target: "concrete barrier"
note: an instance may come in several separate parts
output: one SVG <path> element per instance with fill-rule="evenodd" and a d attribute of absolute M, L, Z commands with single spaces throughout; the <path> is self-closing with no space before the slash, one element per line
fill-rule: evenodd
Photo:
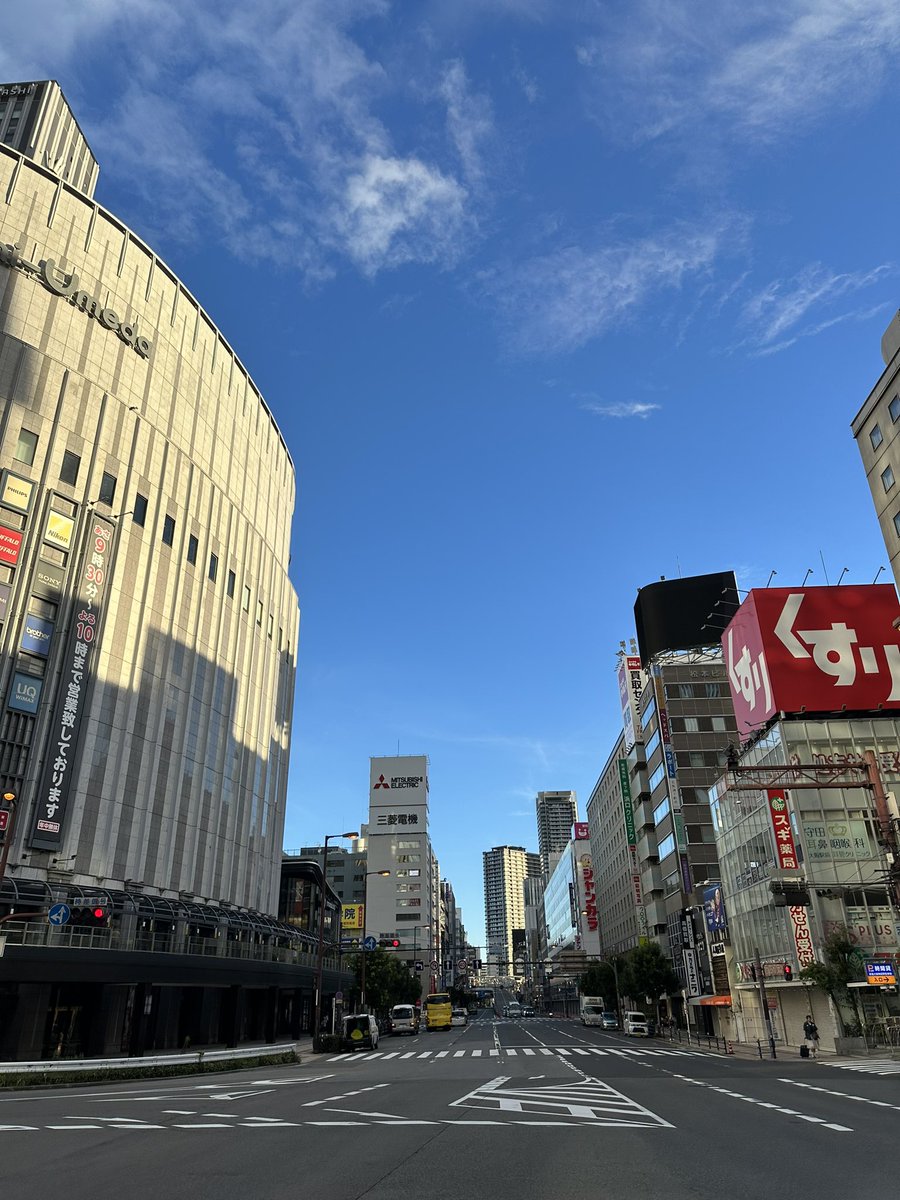
<path fill-rule="evenodd" d="M 298 1043 L 293 1042 L 281 1044 L 258 1046 L 250 1046 L 224 1050 L 202 1050 L 176 1054 L 119 1058 L 66 1059 L 0 1063 L 0 1075 L 46 1074 L 76 1072 L 109 1071 L 134 1069 L 143 1067 L 196 1065 L 199 1069 L 204 1063 L 251 1058 L 266 1058 L 298 1051 Z"/>

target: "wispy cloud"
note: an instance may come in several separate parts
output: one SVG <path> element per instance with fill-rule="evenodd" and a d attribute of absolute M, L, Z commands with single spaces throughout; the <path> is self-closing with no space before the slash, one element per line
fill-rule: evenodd
<path fill-rule="evenodd" d="M 30 78 L 57 77 L 69 66 L 67 91 L 76 93 L 79 73 L 100 70 L 110 78 L 111 98 L 103 114 L 80 111 L 94 146 L 120 193 L 132 188 L 131 202 L 149 216 L 139 226 L 152 239 L 217 238 L 232 253 L 294 267 L 315 282 L 349 262 L 367 276 L 411 261 L 447 265 L 456 262 L 476 230 L 472 187 L 483 171 L 480 156 L 491 127 L 490 101 L 471 88 L 461 58 L 448 65 L 429 56 L 411 69 L 412 31 L 400 50 L 374 51 L 396 8 L 387 0 L 262 0 L 250 7 L 233 0 L 198 0 L 186 7 L 171 0 L 139 0 L 127 7 L 99 0 L 71 19 L 68 5 L 35 0 L 48 20 L 34 24 L 55 29 L 52 50 L 21 26 L 18 62 L 7 62 L 7 78 L 21 78 L 22 61 L 30 63 Z M 135 14 L 147 13 L 139 40 L 129 35 Z"/>
<path fill-rule="evenodd" d="M 721 218 L 702 225 L 679 224 L 653 234 L 629 240 L 611 230 L 592 247 L 570 246 L 483 274 L 481 281 L 485 293 L 498 306 L 511 348 L 522 354 L 556 353 L 574 350 L 625 321 L 652 296 L 657 297 L 662 291 L 679 289 L 686 280 L 709 271 L 720 252 L 729 222 Z"/>
<path fill-rule="evenodd" d="M 596 69 L 596 85 L 602 92 L 610 128 L 615 125 L 641 140 L 719 123 L 745 138 L 769 140 L 817 120 L 837 106 L 842 109 L 864 103 L 890 82 L 900 43 L 900 8 L 894 0 L 760 0 L 748 6 L 707 5 L 699 22 L 695 5 L 674 5 L 662 0 L 628 0 L 600 8 L 599 35 L 578 40 L 575 57 L 585 68 Z"/>
<path fill-rule="evenodd" d="M 601 417 L 618 418 L 635 418 L 646 419 L 654 412 L 662 408 L 658 404 L 642 402 L 618 402 L 606 404 L 596 401 L 585 401 L 580 406 L 585 410 Z"/>
<path fill-rule="evenodd" d="M 771 354 L 787 348 L 801 338 L 814 336 L 842 322 L 869 319 L 889 303 L 887 298 L 881 303 L 858 306 L 838 312 L 829 311 L 849 296 L 873 287 L 896 270 L 889 264 L 883 264 L 869 270 L 857 272 L 835 273 L 818 262 L 807 266 L 790 278 L 773 280 L 746 300 L 741 313 L 743 324 L 750 329 L 750 335 L 740 344 L 753 346 L 758 354 Z"/>
<path fill-rule="evenodd" d="M 483 148 L 494 138 L 494 125 L 491 104 L 487 97 L 473 93 L 462 61 L 456 59 L 447 66 L 440 85 L 440 94 L 447 106 L 447 127 L 449 136 L 456 149 L 466 177 L 473 182 L 480 181 L 484 172 L 482 160 Z"/>

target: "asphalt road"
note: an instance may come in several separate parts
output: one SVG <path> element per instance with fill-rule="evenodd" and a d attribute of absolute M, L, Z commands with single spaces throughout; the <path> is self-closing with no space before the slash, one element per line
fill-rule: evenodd
<path fill-rule="evenodd" d="M 319 1200 L 380 1200 L 453 1197 L 472 1192 L 517 1200 L 565 1196 L 574 1200 L 724 1200 L 770 1200 L 774 1194 L 797 1200 L 847 1200 L 848 1196 L 897 1194 L 896 1144 L 900 1128 L 900 1075 L 885 1076 L 790 1058 L 774 1062 L 727 1059 L 655 1041 L 639 1041 L 582 1027 L 576 1020 L 498 1020 L 483 1012 L 465 1028 L 382 1041 L 376 1053 L 312 1056 L 299 1066 L 195 1077 L 0 1094 L 0 1177 L 4 1195 L 59 1200 L 91 1200 L 124 1194 L 131 1200 L 215 1200 L 307 1196 Z"/>

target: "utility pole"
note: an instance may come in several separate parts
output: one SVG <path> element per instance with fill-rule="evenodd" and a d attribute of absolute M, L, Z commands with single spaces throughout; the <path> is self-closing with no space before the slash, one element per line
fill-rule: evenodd
<path fill-rule="evenodd" d="M 755 946 L 755 968 L 759 991 L 760 1002 L 765 1022 L 771 1055 L 773 1059 L 777 1058 L 774 1035 L 769 1011 L 763 971 L 759 949 Z"/>

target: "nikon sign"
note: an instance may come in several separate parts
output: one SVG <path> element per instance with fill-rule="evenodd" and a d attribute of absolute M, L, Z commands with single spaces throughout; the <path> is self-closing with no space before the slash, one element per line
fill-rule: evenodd
<path fill-rule="evenodd" d="M 137 334 L 135 324 L 125 321 L 111 308 L 102 306 L 97 297 L 80 287 L 80 277 L 74 272 L 67 272 L 59 267 L 54 259 L 48 259 L 35 263 L 25 258 L 20 251 L 19 244 L 0 243 L 0 264 L 37 276 L 43 285 L 52 293 L 65 299 L 112 332 L 145 359 L 150 357 L 152 345 L 146 338 Z"/>

